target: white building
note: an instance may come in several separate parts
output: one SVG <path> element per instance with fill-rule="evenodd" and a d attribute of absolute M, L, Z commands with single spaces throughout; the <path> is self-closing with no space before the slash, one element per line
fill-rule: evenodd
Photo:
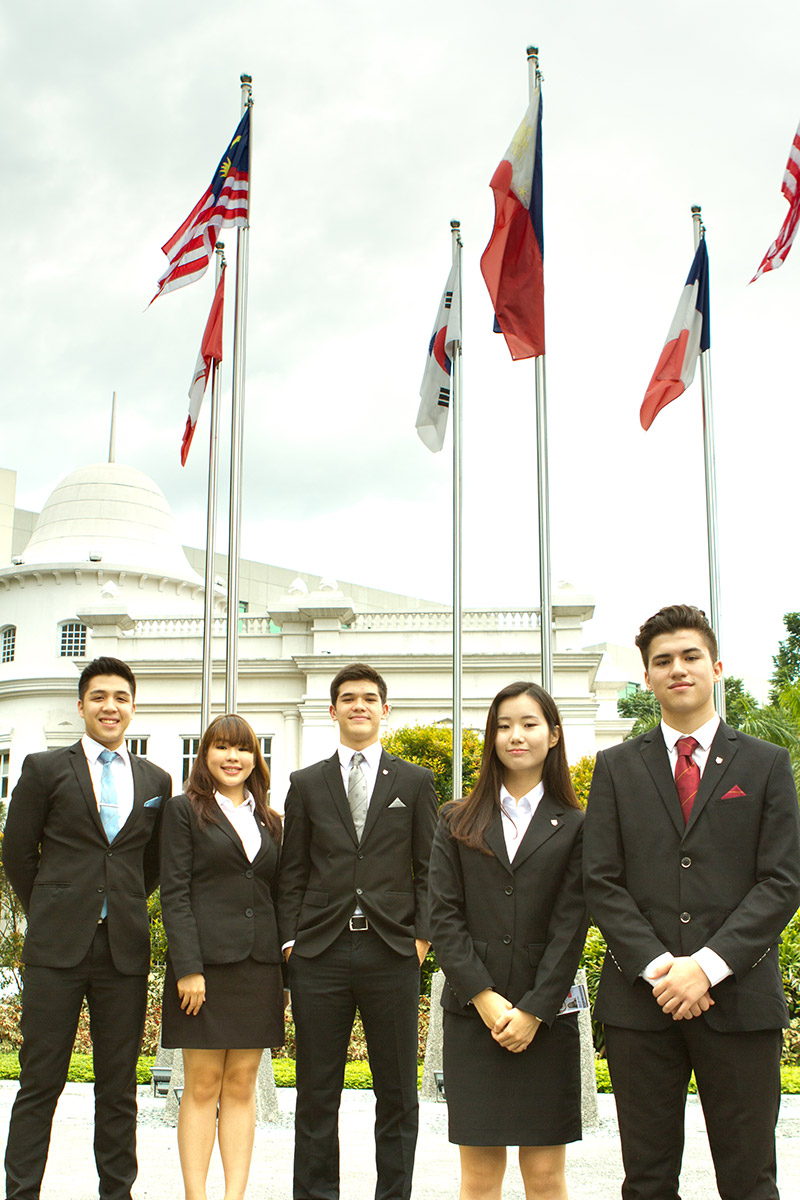
<path fill-rule="evenodd" d="M 168 501 L 143 472 L 113 462 L 75 470 L 57 485 L 39 515 L 15 508 L 16 473 L 0 468 L 0 797 L 8 796 L 27 753 L 73 743 L 84 730 L 76 709 L 78 674 L 87 661 L 104 653 L 127 660 L 137 676 L 137 709 L 128 735 L 132 748 L 170 770 L 177 790 L 198 743 L 201 681 L 204 553 L 182 547 Z M 291 770 L 331 753 L 337 738 L 328 712 L 330 679 L 342 665 L 367 660 L 388 679 L 391 728 L 417 723 L 451 722 L 452 624 L 448 607 L 351 583 L 322 580 L 265 564 L 243 561 L 240 567 L 239 709 L 263 740 L 273 774 L 273 801 L 280 808 Z M 604 650 L 581 648 L 582 628 L 595 610 L 591 599 L 563 586 L 553 597 L 554 692 L 563 717 L 569 761 L 621 740 L 631 723 L 617 718 L 615 699 L 628 681 L 607 679 L 595 687 Z M 508 681 L 540 678 L 538 610 L 469 610 L 463 613 L 463 725 L 482 729 L 490 698 Z M 226 602 L 221 585 L 215 598 L 213 713 L 223 712 Z M 215 564 L 221 577 L 227 571 L 224 557 Z"/>

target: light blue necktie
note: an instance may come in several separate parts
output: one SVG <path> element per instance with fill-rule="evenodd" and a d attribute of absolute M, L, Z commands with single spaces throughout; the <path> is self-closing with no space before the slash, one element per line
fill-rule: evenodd
<path fill-rule="evenodd" d="M 103 765 L 101 779 L 99 812 L 109 843 L 113 842 L 119 831 L 119 812 L 116 788 L 111 765 L 114 760 L 120 756 L 114 751 L 105 749 L 99 753 L 98 758 Z M 101 921 L 107 917 L 108 909 L 107 899 L 105 899 L 101 913 Z"/>

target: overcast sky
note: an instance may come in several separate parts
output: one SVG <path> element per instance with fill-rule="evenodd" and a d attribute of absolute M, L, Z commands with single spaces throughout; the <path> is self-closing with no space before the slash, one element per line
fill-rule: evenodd
<path fill-rule="evenodd" d="M 544 80 L 544 224 L 553 585 L 565 579 L 597 601 L 585 640 L 630 643 L 639 623 L 665 602 L 708 603 L 700 379 L 643 433 L 637 415 L 693 256 L 691 204 L 700 203 L 708 230 L 722 587 L 721 640 L 725 669 L 762 691 L 787 611 L 800 608 L 797 550 L 798 312 L 800 245 L 782 269 L 746 286 L 784 219 L 781 177 L 800 112 L 797 0 L 658 0 L 502 2 L 327 0 L 171 0 L 29 0 L 2 6 L 0 33 L 5 252 L 0 318 L 4 339 L 0 465 L 18 470 L 18 506 L 39 509 L 60 476 L 106 456 L 111 393 L 119 395 L 117 459 L 146 471 L 168 496 L 187 544 L 204 540 L 208 424 L 205 408 L 186 469 L 178 463 L 189 382 L 213 291 L 213 274 L 145 308 L 166 262 L 159 248 L 198 200 L 240 117 L 239 73 L 254 76 L 253 149 L 242 552 L 247 557 L 446 602 L 451 592 L 451 448 L 432 456 L 413 431 L 424 356 L 451 257 L 449 220 L 461 219 L 464 245 L 464 606 L 538 605 L 534 363 L 511 363 L 503 339 L 491 333 L 491 307 L 478 266 L 494 219 L 489 181 L 527 106 L 526 45 L 538 44 Z M 228 414 L 231 353 L 223 385 Z M 225 231 L 232 264 L 236 234 Z"/>

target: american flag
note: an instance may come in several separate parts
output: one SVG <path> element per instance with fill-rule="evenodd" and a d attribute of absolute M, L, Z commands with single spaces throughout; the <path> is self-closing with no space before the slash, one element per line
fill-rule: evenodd
<path fill-rule="evenodd" d="M 207 269 L 221 229 L 225 227 L 246 226 L 248 217 L 250 111 L 248 107 L 242 118 L 231 141 L 217 167 L 207 189 L 181 226 L 161 248 L 169 260 L 169 266 L 159 280 L 156 297 L 191 283 L 202 277 Z"/>
<path fill-rule="evenodd" d="M 800 222 L 800 124 L 794 137 L 782 184 L 782 193 L 790 205 L 789 210 L 777 237 L 768 250 L 751 282 L 755 281 L 763 273 L 780 267 L 785 260 L 791 247 Z"/>

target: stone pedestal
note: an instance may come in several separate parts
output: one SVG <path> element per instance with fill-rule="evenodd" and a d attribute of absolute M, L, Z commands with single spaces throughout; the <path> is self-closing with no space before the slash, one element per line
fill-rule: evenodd
<path fill-rule="evenodd" d="M 443 1012 L 440 1001 L 444 983 L 444 974 L 439 968 L 432 977 L 430 1011 L 420 1096 L 424 1099 L 433 1100 L 441 1099 L 435 1082 L 434 1071 L 442 1071 L 443 1027 Z"/>

